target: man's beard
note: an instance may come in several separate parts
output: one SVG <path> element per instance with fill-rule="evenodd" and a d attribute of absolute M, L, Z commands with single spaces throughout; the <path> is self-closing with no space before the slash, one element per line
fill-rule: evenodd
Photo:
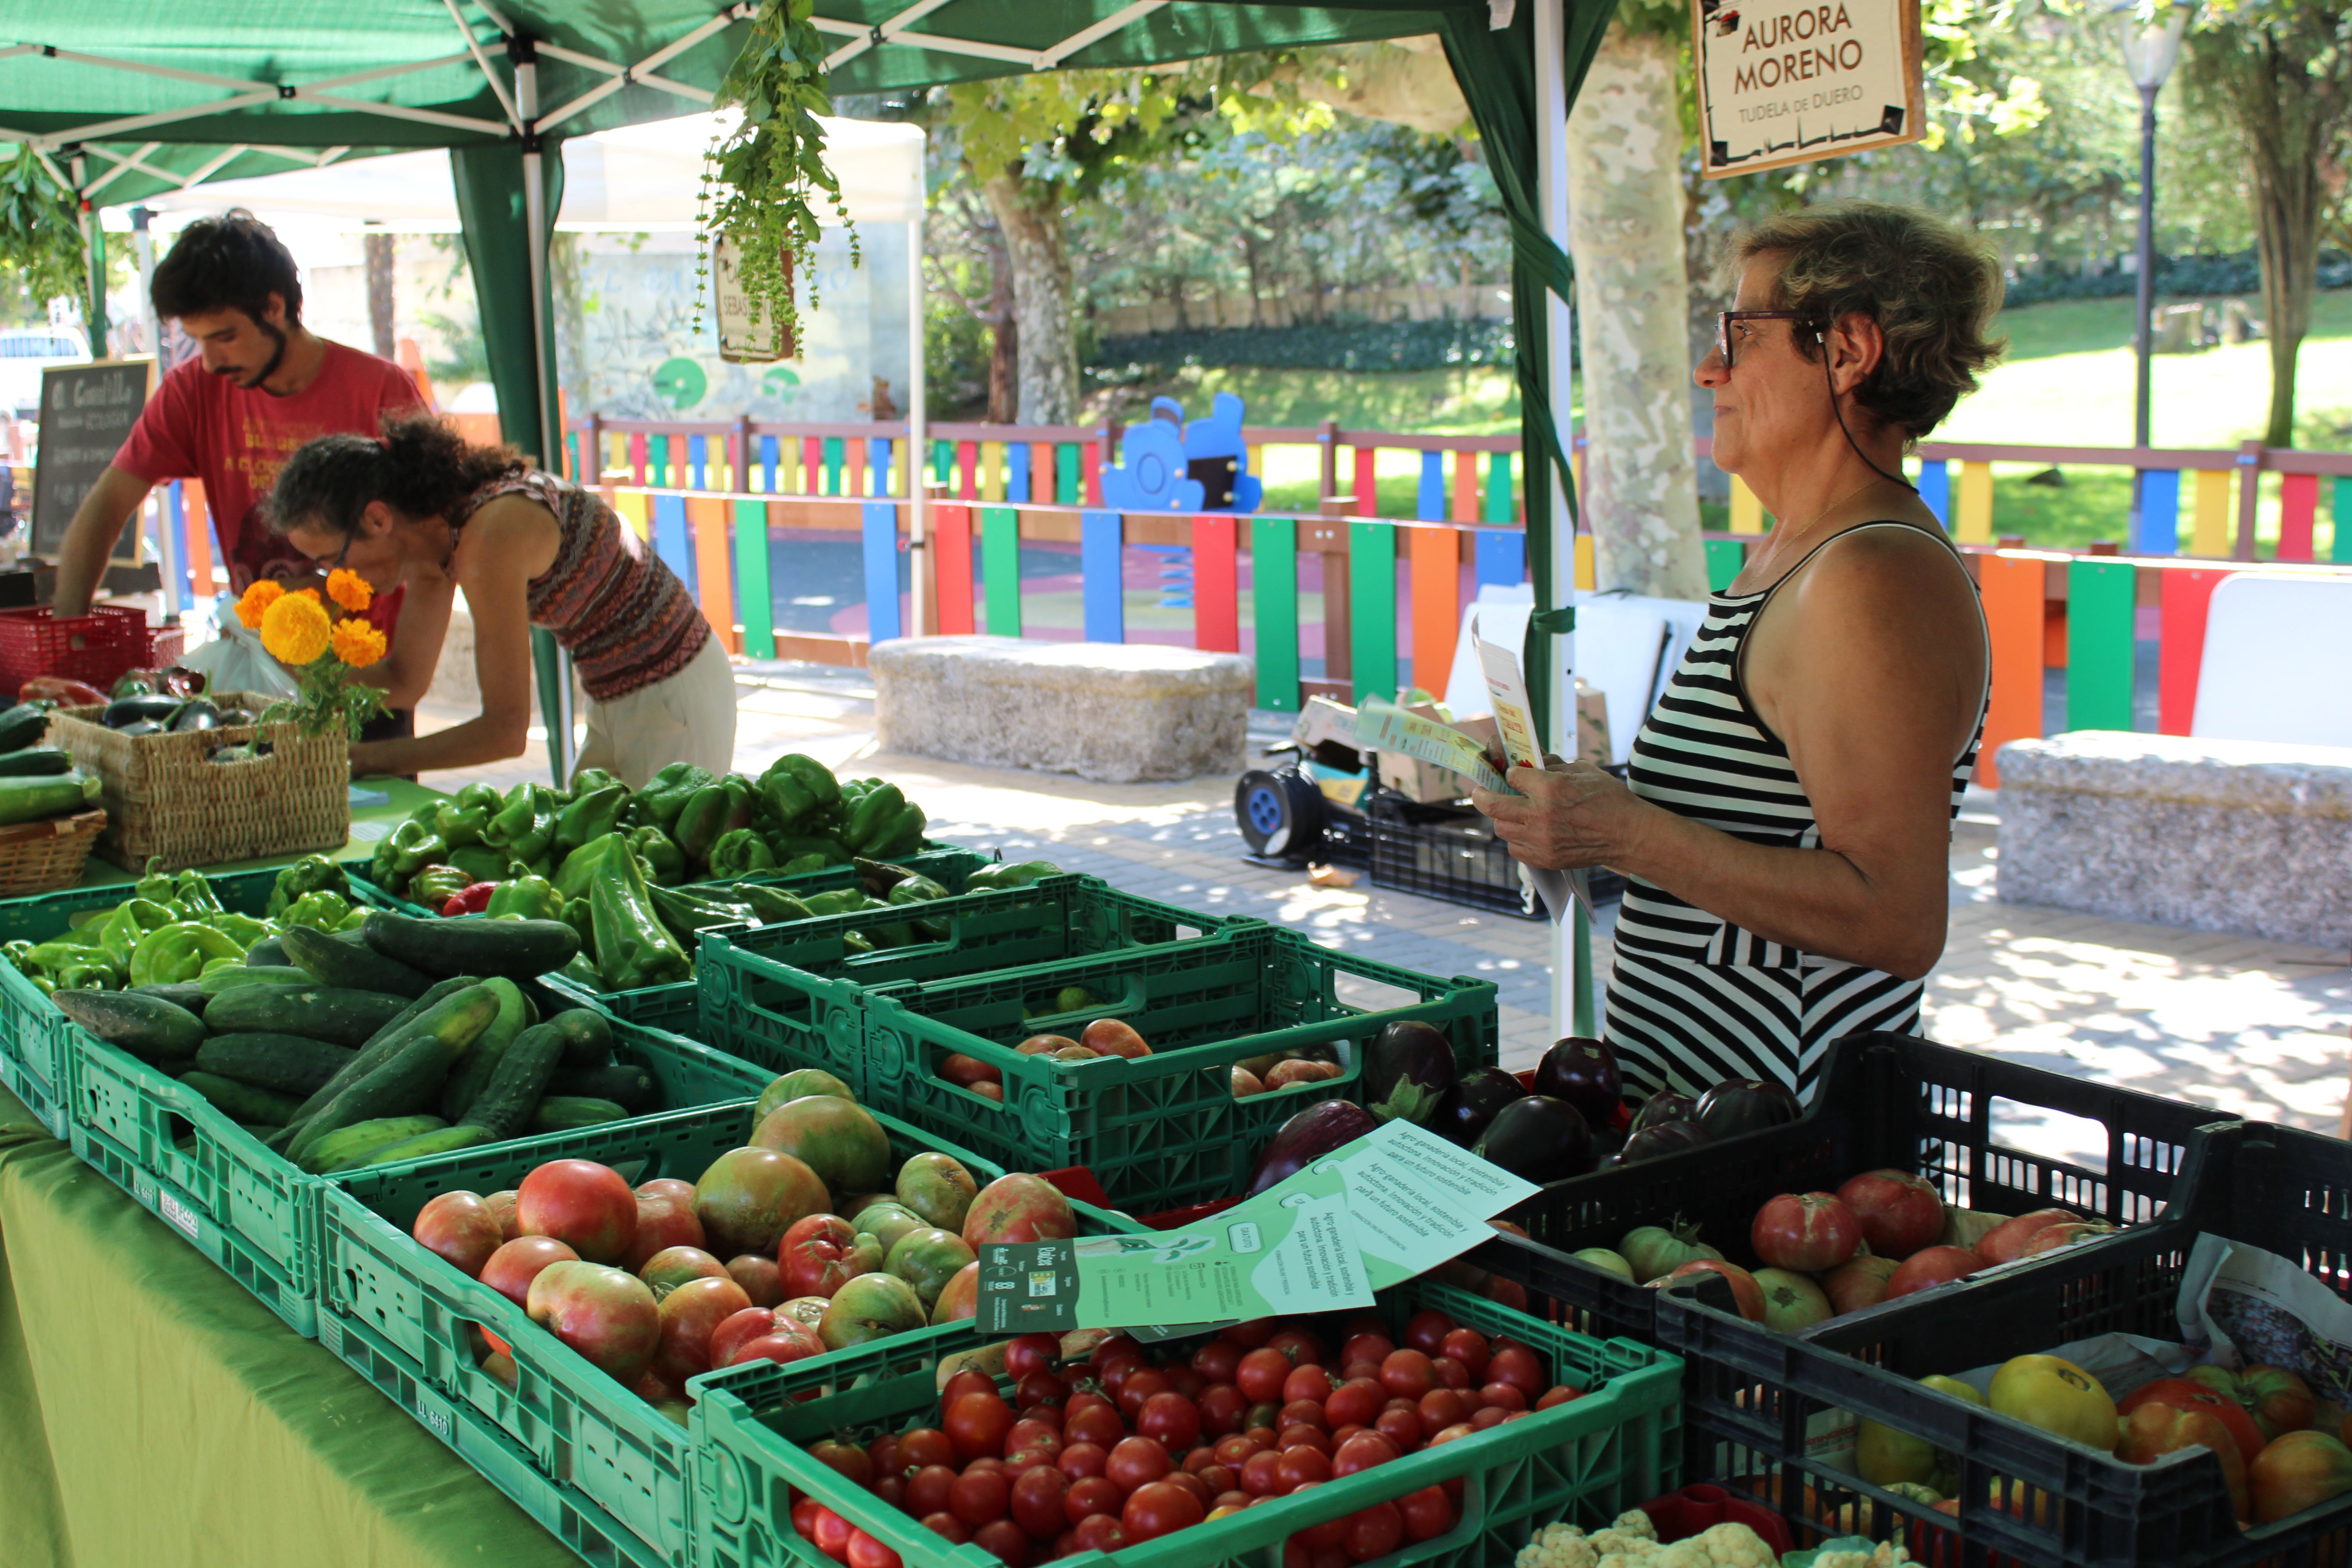
<path fill-rule="evenodd" d="M 287 335 L 266 321 L 256 319 L 256 326 L 274 342 L 274 352 L 264 366 L 249 378 L 238 378 L 236 384 L 243 390 L 267 389 L 263 384 L 281 366 L 288 346 Z M 217 374 L 233 376 L 238 374 L 234 368 L 226 368 Z"/>

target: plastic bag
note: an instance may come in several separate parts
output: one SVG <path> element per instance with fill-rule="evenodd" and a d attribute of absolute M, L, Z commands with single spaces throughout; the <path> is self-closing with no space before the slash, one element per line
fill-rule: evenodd
<path fill-rule="evenodd" d="M 245 627 L 236 615 L 235 599 L 226 594 L 215 600 L 215 623 L 218 637 L 184 656 L 180 665 L 205 674 L 209 691 L 240 691 L 271 699 L 293 699 L 300 694 L 299 682 L 265 647 L 257 631 Z"/>

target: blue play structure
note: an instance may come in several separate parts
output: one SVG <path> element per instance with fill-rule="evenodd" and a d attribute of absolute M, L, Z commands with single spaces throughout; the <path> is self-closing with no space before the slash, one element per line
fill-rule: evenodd
<path fill-rule="evenodd" d="M 1128 429 L 1121 439 L 1122 464 L 1101 472 L 1100 481 L 1105 506 L 1122 511 L 1255 511 L 1263 500 L 1261 479 L 1250 474 L 1242 431 L 1244 400 L 1229 392 L 1215 395 L 1210 416 L 1184 425 L 1182 405 L 1165 396 L 1152 400 L 1152 420 Z"/>

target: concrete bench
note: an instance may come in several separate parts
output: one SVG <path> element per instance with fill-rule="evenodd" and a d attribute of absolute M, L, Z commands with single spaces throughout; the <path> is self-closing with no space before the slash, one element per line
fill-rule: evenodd
<path fill-rule="evenodd" d="M 2108 731 L 2076 731 L 2048 739 L 2014 741 L 2001 747 L 1997 885 L 2002 901 L 2075 910 L 2116 918 L 2341 949 L 2352 944 L 2352 749 Z"/>
<path fill-rule="evenodd" d="M 1063 773 L 1109 783 L 1187 779 L 1217 773 L 1237 773 L 1244 767 L 1247 708 L 1255 686 L 1254 664 L 1242 657 L 1149 644 L 1055 643 L 986 637 L 944 637 L 888 640 L 871 648 L 867 662 L 875 681 L 877 741 L 884 749 L 964 762 Z"/>

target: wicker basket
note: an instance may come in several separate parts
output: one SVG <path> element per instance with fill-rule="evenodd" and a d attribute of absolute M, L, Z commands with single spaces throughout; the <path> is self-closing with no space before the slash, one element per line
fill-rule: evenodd
<path fill-rule="evenodd" d="M 81 881 L 88 856 L 108 822 L 107 813 L 100 808 L 0 828 L 0 898 L 15 899 L 72 888 Z"/>
<path fill-rule="evenodd" d="M 96 846 L 98 854 L 125 869 L 141 870 L 152 857 L 167 870 L 342 847 L 350 833 L 348 742 L 344 736 L 302 737 L 291 721 L 127 737 L 97 722 L 104 709 L 93 706 L 58 710 L 52 717 L 47 742 L 68 751 L 80 767 L 100 779 L 107 825 Z M 250 761 L 218 764 L 207 760 L 215 750 L 242 741 L 264 742 L 271 752 Z M 241 700 L 258 710 L 267 699 L 217 692 L 215 701 Z"/>

